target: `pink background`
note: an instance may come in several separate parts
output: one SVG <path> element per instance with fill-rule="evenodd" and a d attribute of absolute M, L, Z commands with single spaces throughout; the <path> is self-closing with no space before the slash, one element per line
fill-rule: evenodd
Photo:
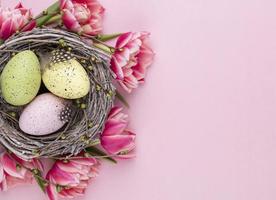
<path fill-rule="evenodd" d="M 100 0 L 107 10 L 105 21 L 105 32 L 149 30 L 152 34 L 152 44 L 157 54 L 155 63 L 149 71 L 147 83 L 128 98 L 131 105 L 130 113 L 132 120 L 131 127 L 138 133 L 138 144 L 137 159 L 129 161 L 123 161 L 116 165 L 105 163 L 102 167 L 100 176 L 89 188 L 86 196 L 82 200 L 192 200 L 276 200 L 276 128 L 275 124 L 276 112 L 276 23 L 275 0 Z M 35 200 L 46 199 L 36 186 L 24 186 L 0 195 L 0 199 L 11 200 Z M 24 5 L 32 7 L 36 14 L 53 1 L 49 0 L 24 0 Z M 4 6 L 15 4 L 16 0 L 1 0 Z"/>

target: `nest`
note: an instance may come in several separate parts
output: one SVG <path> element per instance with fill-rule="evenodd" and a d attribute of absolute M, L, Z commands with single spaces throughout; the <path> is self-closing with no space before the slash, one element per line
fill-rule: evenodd
<path fill-rule="evenodd" d="M 12 152 L 24 159 L 28 159 L 40 157 L 50 158 L 57 157 L 64 158 L 74 156 L 78 154 L 84 149 L 97 141 L 100 133 L 102 132 L 107 115 L 113 104 L 115 89 L 112 83 L 113 75 L 109 66 L 110 56 L 96 48 L 86 43 L 77 35 L 63 30 L 43 28 L 44 29 L 35 29 L 30 32 L 21 33 L 12 37 L 0 46 L 0 71 L 2 71 L 6 64 L 15 53 L 25 50 L 30 50 L 37 52 L 42 49 L 51 51 L 58 48 L 71 48 L 72 53 L 75 57 L 83 66 L 86 70 L 89 76 L 91 85 L 89 94 L 83 98 L 78 100 L 79 102 L 74 102 L 74 107 L 73 112 L 69 121 L 62 129 L 55 133 L 43 136 L 35 136 L 26 134 L 19 129 L 18 123 L 18 119 L 15 114 L 20 113 L 24 107 L 15 107 L 10 105 L 5 102 L 1 94 L 0 101 L 0 143 Z M 83 108 L 79 103 L 86 106 Z"/>

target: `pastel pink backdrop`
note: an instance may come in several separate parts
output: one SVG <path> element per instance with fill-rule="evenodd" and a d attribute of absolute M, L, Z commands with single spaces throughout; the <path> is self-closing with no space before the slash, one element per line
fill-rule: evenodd
<path fill-rule="evenodd" d="M 86 195 L 82 200 L 176 200 L 275 200 L 276 196 L 276 72 L 276 2 L 271 0 L 130 0 L 101 0 L 107 11 L 105 19 L 105 32 L 149 30 L 152 34 L 152 44 L 157 54 L 155 63 L 149 71 L 147 83 L 128 98 L 131 105 L 130 113 L 132 120 L 131 126 L 138 134 L 138 148 L 136 160 L 121 162 L 117 165 L 106 163 L 102 166 L 100 177 L 89 188 Z M 0 199 L 9 200 L 35 200 L 46 199 L 36 186 L 24 186 L 0 195 Z M 24 0 L 24 5 L 31 7 L 37 13 L 52 2 L 52 0 Z M 2 6 L 10 6 L 15 4 L 17 0 L 2 0 Z"/>

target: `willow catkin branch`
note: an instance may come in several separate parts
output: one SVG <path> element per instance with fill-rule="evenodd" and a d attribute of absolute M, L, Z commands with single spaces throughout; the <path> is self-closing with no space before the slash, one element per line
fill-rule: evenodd
<path fill-rule="evenodd" d="M 32 136 L 24 133 L 19 129 L 18 122 L 11 119 L 4 113 L 14 112 L 20 114 L 22 111 L 22 107 L 14 107 L 6 103 L 0 94 L 0 143 L 18 156 L 24 159 L 30 159 L 40 157 L 52 158 L 53 157 L 64 157 L 68 158 L 77 155 L 92 142 L 98 138 L 103 129 L 109 111 L 113 105 L 115 89 L 112 83 L 113 79 L 113 75 L 109 68 L 110 56 L 102 51 L 83 42 L 78 35 L 63 30 L 55 29 L 44 28 L 40 29 L 35 29 L 30 32 L 26 32 L 16 35 L 8 40 L 0 46 L 0 71 L 2 71 L 6 64 L 15 53 L 25 50 L 31 50 L 38 53 L 39 52 L 51 51 L 61 46 L 72 47 L 72 53 L 81 63 L 81 59 L 85 59 L 84 67 L 89 75 L 91 86 L 88 95 L 81 100 L 87 107 L 83 109 L 75 107 L 75 111 L 71 119 L 65 127 L 57 132 L 49 135 L 41 136 Z M 93 69 L 88 68 L 93 65 Z"/>

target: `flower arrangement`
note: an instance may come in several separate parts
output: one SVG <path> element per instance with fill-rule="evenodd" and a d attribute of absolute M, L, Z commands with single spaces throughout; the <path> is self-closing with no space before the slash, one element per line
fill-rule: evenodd
<path fill-rule="evenodd" d="M 153 62 L 154 54 L 148 43 L 149 32 L 131 32 L 111 34 L 103 34 L 103 19 L 105 10 L 98 0 L 59 0 L 34 18 L 31 10 L 26 8 L 20 2 L 14 9 L 6 8 L 0 8 L 0 72 L 0 165 L 0 190 L 5 191 L 17 185 L 36 182 L 51 200 L 56 200 L 62 198 L 72 198 L 84 194 L 85 190 L 89 184 L 98 174 L 101 161 L 106 160 L 116 163 L 118 159 L 126 159 L 134 157 L 135 142 L 136 134 L 128 128 L 128 115 L 124 113 L 124 108 L 117 105 L 119 101 L 126 107 L 129 105 L 119 90 L 123 90 L 130 94 L 143 83 L 148 69 Z M 41 158 L 46 158 L 53 163 L 49 170 L 45 170 Z M 115 46 L 110 45 L 110 40 L 115 40 Z"/>

